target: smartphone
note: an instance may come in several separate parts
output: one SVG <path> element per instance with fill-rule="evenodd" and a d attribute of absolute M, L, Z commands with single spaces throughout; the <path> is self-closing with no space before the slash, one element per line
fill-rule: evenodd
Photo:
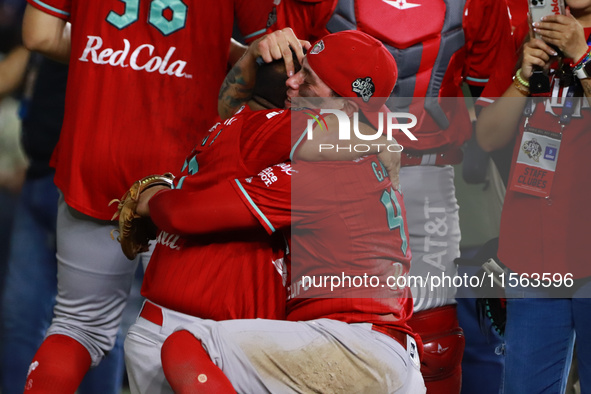
<path fill-rule="evenodd" d="M 565 15 L 565 5 L 564 0 L 529 0 L 529 8 L 531 23 L 538 22 L 540 21 L 542 17 L 553 14 L 558 15 Z M 536 37 L 539 38 L 539 37 L 536 33 Z"/>

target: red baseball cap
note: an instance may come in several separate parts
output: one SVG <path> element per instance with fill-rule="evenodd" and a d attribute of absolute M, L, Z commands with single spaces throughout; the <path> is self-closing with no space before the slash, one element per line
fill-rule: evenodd
<path fill-rule="evenodd" d="M 381 42 L 365 33 L 355 30 L 348 30 L 327 35 L 315 43 L 308 52 L 306 57 L 311 68 L 334 92 L 343 97 L 358 97 L 362 99 L 358 102 L 360 109 L 377 129 L 378 128 L 376 112 L 389 112 L 385 104 L 394 88 L 398 72 L 396 63 L 393 57 Z"/>

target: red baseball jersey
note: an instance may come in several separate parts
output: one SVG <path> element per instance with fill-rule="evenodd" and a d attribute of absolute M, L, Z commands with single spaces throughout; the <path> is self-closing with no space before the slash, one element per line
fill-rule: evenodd
<path fill-rule="evenodd" d="M 289 269 L 291 280 L 287 304 L 288 320 L 305 320 L 327 318 L 350 322 L 366 322 L 395 327 L 410 333 L 405 321 L 412 315 L 412 298 L 408 287 L 398 287 L 394 281 L 408 273 L 411 257 L 402 195 L 392 190 L 387 174 L 374 155 L 352 162 L 323 162 L 313 163 L 299 162 L 292 168 L 290 164 L 281 164 L 265 169 L 256 176 L 234 180 L 234 188 L 270 235 L 279 229 L 291 236 Z M 317 286 L 326 275 L 355 278 L 350 285 L 345 277 L 341 287 L 331 289 L 331 282 Z M 310 286 L 303 282 L 304 276 L 312 278 L 314 284 Z"/>
<path fill-rule="evenodd" d="M 271 0 L 204 0 L 197 2 L 178 0 L 83 1 L 69 0 L 27 0 L 36 8 L 72 23 L 71 53 L 64 121 L 60 139 L 52 161 L 56 169 L 55 181 L 70 206 L 93 217 L 110 220 L 114 209 L 107 206 L 110 200 L 121 196 L 130 184 L 148 174 L 169 171 L 185 158 L 187 146 L 194 146 L 200 132 L 207 130 L 216 118 L 218 90 L 226 74 L 229 46 L 235 14 L 242 33 L 251 40 L 264 32 L 272 4 Z"/>
<path fill-rule="evenodd" d="M 571 121 L 563 130 L 558 153 L 555 157 L 556 169 L 554 175 L 549 197 L 543 198 L 508 190 L 505 197 L 502 214 L 498 256 L 502 262 L 515 272 L 541 275 L 548 273 L 572 274 L 576 278 L 591 276 L 591 267 L 588 263 L 587 238 L 587 227 L 591 217 L 587 196 L 591 193 L 591 185 L 586 181 L 591 163 L 589 152 L 591 145 L 591 109 L 586 97 L 574 97 L 574 109 Z M 528 127 L 556 133 L 560 131 L 559 119 L 566 102 L 567 91 L 556 77 L 552 85 L 552 97 L 544 100 L 538 104 L 529 120 Z M 514 69 L 512 62 L 505 62 L 503 66 L 504 70 L 495 75 L 485 90 L 486 95 L 478 103 L 483 106 L 493 102 L 504 93 L 511 83 L 510 76 Z M 523 148 L 524 118 L 519 123 L 519 130 L 509 180 L 513 179 L 517 156 Z M 586 37 L 591 37 L 591 28 L 585 28 Z M 556 153 L 541 151 L 541 155 L 555 155 Z"/>
<path fill-rule="evenodd" d="M 179 231 L 173 232 L 159 231 L 155 249 L 145 274 L 142 290 L 142 295 L 159 305 L 188 314 L 214 320 L 241 318 L 265 318 L 282 319 L 285 314 L 285 296 L 283 258 L 286 243 L 282 236 L 269 236 L 262 228 L 255 231 L 243 232 L 226 231 L 201 235 L 191 235 L 190 224 L 185 222 L 192 209 L 200 209 L 199 191 L 224 181 L 257 173 L 270 164 L 285 161 L 289 155 L 291 117 L 289 111 L 281 110 L 252 112 L 247 108 L 233 117 L 212 127 L 185 161 L 179 176 L 175 180 L 175 190 L 161 192 L 150 201 L 150 212 L 156 216 L 167 215 L 172 227 L 178 222 Z M 283 139 L 275 134 L 288 136 Z M 171 198 L 159 198 L 165 195 Z"/>

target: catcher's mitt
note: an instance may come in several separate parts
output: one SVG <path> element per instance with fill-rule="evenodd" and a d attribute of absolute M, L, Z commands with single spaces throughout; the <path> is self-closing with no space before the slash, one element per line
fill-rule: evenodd
<path fill-rule="evenodd" d="M 159 185 L 171 187 L 174 177 L 170 172 L 163 175 L 151 175 L 135 182 L 120 200 L 115 199 L 110 202 L 109 206 L 116 202 L 118 203 L 117 211 L 114 215 L 111 220 L 115 220 L 118 216 L 119 228 L 111 230 L 111 237 L 114 241 L 114 232 L 118 231 L 117 241 L 120 242 L 122 250 L 126 257 L 131 260 L 135 259 L 138 253 L 148 251 L 149 245 L 149 241 L 156 238 L 157 229 L 150 218 L 142 217 L 138 215 L 136 211 L 140 196 L 143 191 L 151 187 Z"/>

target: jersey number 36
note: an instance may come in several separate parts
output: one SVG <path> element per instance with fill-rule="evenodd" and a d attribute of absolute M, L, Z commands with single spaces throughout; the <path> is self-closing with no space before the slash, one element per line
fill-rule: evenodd
<path fill-rule="evenodd" d="M 148 23 L 153 26 L 164 35 L 168 35 L 185 27 L 187 16 L 187 5 L 181 0 L 152 0 L 150 6 L 148 19 Z M 122 29 L 136 22 L 139 17 L 139 10 L 140 0 L 118 0 L 125 3 L 125 10 L 123 14 L 117 14 L 114 10 L 109 13 L 106 20 L 118 29 Z"/>

